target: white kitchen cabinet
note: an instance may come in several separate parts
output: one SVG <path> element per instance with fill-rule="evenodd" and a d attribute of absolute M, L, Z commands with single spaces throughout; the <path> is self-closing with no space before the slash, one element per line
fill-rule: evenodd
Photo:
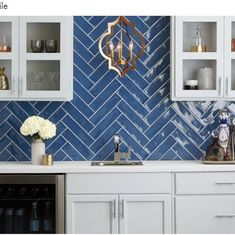
<path fill-rule="evenodd" d="M 224 234 L 229 233 L 235 233 L 235 183 L 234 179 L 235 175 L 234 172 L 196 172 L 192 173 L 176 173 L 175 182 L 176 183 L 175 190 L 175 233 L 212 233 L 210 234 L 220 233 Z"/>
<path fill-rule="evenodd" d="M 31 17 L 4 17 L 4 16 L 0 18 L 0 29 L 7 37 L 11 46 L 11 52 L 0 52 L 0 67 L 5 67 L 9 82 L 9 90 L 0 90 L 0 100 L 47 100 L 51 101 L 55 100 L 72 100 L 73 88 L 72 84 L 73 80 L 72 43 L 73 34 L 72 25 L 72 17 L 43 17 L 39 16 Z M 46 50 L 40 53 L 33 53 L 31 47 L 31 40 L 38 40 L 36 39 L 43 40 L 45 45 L 45 40 L 57 40 L 57 51 L 53 53 L 46 52 Z"/>
<path fill-rule="evenodd" d="M 172 100 L 231 100 L 235 99 L 235 52 L 231 51 L 232 42 L 232 38 L 235 38 L 235 25 L 234 23 L 235 17 L 211 16 L 184 16 L 186 17 L 177 16 L 172 18 L 171 31 L 172 38 L 171 45 L 171 96 Z M 212 78 L 212 87 L 207 89 L 200 88 L 196 90 L 188 90 L 184 87 L 187 80 L 198 80 L 199 74 L 199 70 L 202 68 L 212 68 L 213 73 Z M 196 27 L 200 27 L 202 37 L 207 48 L 207 52 L 191 52 L 191 44 L 192 46 Z"/>
<path fill-rule="evenodd" d="M 118 200 L 118 196 L 114 195 L 70 195 L 66 197 L 67 201 L 67 233 L 72 234 L 70 233 L 81 234 L 114 234 L 118 233 L 118 211 L 117 206 Z"/>
<path fill-rule="evenodd" d="M 67 233 L 128 233 L 150 233 L 154 234 L 161 233 L 171 233 L 171 174 L 165 173 L 123 173 L 121 174 L 109 173 L 89 174 L 67 174 L 67 206 L 66 221 Z"/>
<path fill-rule="evenodd" d="M 120 195 L 119 203 L 120 207 L 119 212 L 120 210 L 120 234 L 159 234 L 170 233 L 171 215 L 171 195 Z"/>
<path fill-rule="evenodd" d="M 179 234 L 196 234 L 222 234 L 235 233 L 235 196 L 222 195 L 216 196 L 201 195 L 197 196 L 193 196 L 182 196 L 176 198 L 176 212 L 175 216 L 176 220 L 176 233 Z"/>

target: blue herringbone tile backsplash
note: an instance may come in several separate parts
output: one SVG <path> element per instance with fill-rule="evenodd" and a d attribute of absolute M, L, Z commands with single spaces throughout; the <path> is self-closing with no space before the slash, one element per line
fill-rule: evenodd
<path fill-rule="evenodd" d="M 171 102 L 170 93 L 170 18 L 157 16 L 145 17 L 132 16 L 128 18 L 136 23 L 137 28 L 145 36 L 146 48 L 145 53 L 139 62 L 135 71 L 129 72 L 124 78 L 119 78 L 116 72 L 107 69 L 107 63 L 100 54 L 98 48 L 98 40 L 100 36 L 107 28 L 107 24 L 117 17 L 102 17 L 98 16 L 88 17 L 74 17 L 74 98 L 72 102 L 0 102 L 0 119 L 1 123 L 0 130 L 0 144 L 1 160 L 14 161 L 30 160 L 30 144 L 28 139 L 23 137 L 19 132 L 20 125 L 30 115 L 40 115 L 56 123 L 58 129 L 56 138 L 47 142 L 47 152 L 54 154 L 56 160 L 100 160 L 113 158 L 114 145 L 112 136 L 116 133 L 120 133 L 123 141 L 121 148 L 123 152 L 130 144 L 132 148 L 132 158 L 147 160 L 185 160 L 200 159 L 204 154 L 206 148 L 210 142 L 210 131 L 218 126 L 218 111 L 225 106 L 232 111 L 235 110 L 233 102 Z"/>

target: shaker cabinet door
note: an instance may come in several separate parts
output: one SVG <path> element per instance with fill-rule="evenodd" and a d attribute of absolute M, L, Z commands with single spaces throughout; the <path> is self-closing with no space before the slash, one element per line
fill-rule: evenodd
<path fill-rule="evenodd" d="M 107 234 L 118 233 L 118 207 L 117 209 L 118 201 L 118 196 L 112 195 L 68 195 L 67 198 L 66 229 L 69 234 L 73 233 L 74 234 Z"/>
<path fill-rule="evenodd" d="M 171 233 L 171 195 L 120 195 L 119 202 L 120 231 L 121 234 L 154 234 Z"/>
<path fill-rule="evenodd" d="M 228 196 L 222 195 L 208 196 L 204 195 L 202 196 L 180 196 L 176 198 L 176 210 L 175 214 L 176 222 L 176 233 L 183 234 L 204 234 L 208 233 L 213 234 L 218 234 L 235 233 L 235 196 Z"/>

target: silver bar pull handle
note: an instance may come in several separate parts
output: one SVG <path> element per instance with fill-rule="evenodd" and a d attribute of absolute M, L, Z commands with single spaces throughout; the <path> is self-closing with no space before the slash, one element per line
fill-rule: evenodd
<path fill-rule="evenodd" d="M 221 77 L 219 77 L 218 80 L 218 88 L 219 96 L 221 96 L 221 80 L 222 82 Z"/>
<path fill-rule="evenodd" d="M 223 218 L 221 217 L 226 217 L 230 218 L 235 217 L 235 214 L 217 214 L 216 217 Z"/>
<path fill-rule="evenodd" d="M 123 198 L 122 201 L 122 219 L 124 219 L 125 214 L 124 213 L 125 205 L 124 204 L 125 202 Z"/>
<path fill-rule="evenodd" d="M 228 97 L 228 88 L 229 90 L 228 83 L 228 77 L 226 77 L 226 94 Z"/>
<path fill-rule="evenodd" d="M 215 182 L 216 185 L 234 185 L 235 183 L 235 182 L 226 182 L 220 181 L 222 182 Z"/>
<path fill-rule="evenodd" d="M 21 76 L 19 83 L 19 88 L 20 96 L 22 96 L 23 92 L 23 80 Z"/>
<path fill-rule="evenodd" d="M 114 199 L 112 205 L 113 203 L 113 217 L 115 220 L 116 216 L 116 199 Z"/>

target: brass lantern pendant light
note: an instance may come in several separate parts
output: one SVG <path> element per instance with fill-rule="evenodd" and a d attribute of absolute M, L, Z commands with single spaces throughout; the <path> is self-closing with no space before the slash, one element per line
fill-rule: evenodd
<path fill-rule="evenodd" d="M 140 32 L 136 30 L 134 22 L 128 21 L 126 17 L 120 15 L 114 22 L 108 23 L 108 31 L 102 34 L 99 40 L 99 49 L 101 54 L 104 58 L 108 60 L 108 68 L 116 71 L 121 77 L 125 75 L 128 71 L 136 69 L 136 64 L 138 59 L 142 56 L 144 52 L 145 46 L 144 38 Z"/>

